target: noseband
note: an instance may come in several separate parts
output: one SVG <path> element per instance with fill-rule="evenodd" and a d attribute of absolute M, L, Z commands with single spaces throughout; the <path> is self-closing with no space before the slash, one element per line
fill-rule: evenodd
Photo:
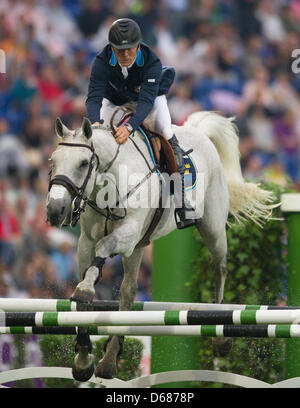
<path fill-rule="evenodd" d="M 60 145 L 76 147 L 84 147 L 89 149 L 92 153 L 89 163 L 88 171 L 86 176 L 81 187 L 77 187 L 70 178 L 64 175 L 57 175 L 50 180 L 49 185 L 48 192 L 54 184 L 64 186 L 69 192 L 71 196 L 72 200 L 72 204 L 71 225 L 72 227 L 76 225 L 80 217 L 81 212 L 85 210 L 86 205 L 89 201 L 88 197 L 84 197 L 85 191 L 94 166 L 94 159 L 96 158 L 97 162 L 96 171 L 99 166 L 99 159 L 95 151 L 93 144 L 90 145 L 77 143 L 70 143 L 62 142 L 58 144 Z"/>

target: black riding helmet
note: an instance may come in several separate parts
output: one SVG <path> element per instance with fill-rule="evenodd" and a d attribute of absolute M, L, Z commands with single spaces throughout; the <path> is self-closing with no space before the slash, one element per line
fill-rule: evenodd
<path fill-rule="evenodd" d="M 112 25 L 109 32 L 108 38 L 110 43 L 114 48 L 119 49 L 133 48 L 138 46 L 142 39 L 141 31 L 139 26 L 134 20 L 126 18 L 122 18 L 115 21 Z"/>

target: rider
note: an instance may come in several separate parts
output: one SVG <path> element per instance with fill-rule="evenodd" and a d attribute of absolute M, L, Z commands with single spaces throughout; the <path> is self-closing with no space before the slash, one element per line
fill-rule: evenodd
<path fill-rule="evenodd" d="M 167 104 L 166 95 L 174 80 L 175 70 L 171 67 L 163 67 L 159 58 L 142 40 L 141 30 L 136 22 L 127 18 L 122 18 L 115 21 L 110 28 L 108 37 L 109 43 L 96 57 L 93 63 L 91 73 L 86 104 L 87 115 L 93 125 L 100 123 L 100 118 L 107 123 L 116 107 L 132 101 L 137 101 L 136 112 L 125 125 L 116 129 L 115 137 L 118 144 L 122 144 L 126 142 L 130 134 L 140 126 L 152 109 L 155 111 L 155 131 L 162 134 L 169 142 L 174 152 L 179 172 L 181 176 L 181 191 L 182 207 L 175 210 L 179 220 L 177 224 L 178 228 L 184 228 L 195 224 L 196 213 L 184 197 L 184 178 L 185 168 L 182 153 L 177 139 L 172 130 L 170 113 Z"/>

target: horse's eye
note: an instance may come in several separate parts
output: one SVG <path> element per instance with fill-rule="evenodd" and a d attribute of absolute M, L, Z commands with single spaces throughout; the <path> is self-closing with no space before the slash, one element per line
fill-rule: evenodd
<path fill-rule="evenodd" d="M 88 165 L 88 161 L 87 160 L 83 160 L 80 165 L 80 168 L 86 167 Z"/>

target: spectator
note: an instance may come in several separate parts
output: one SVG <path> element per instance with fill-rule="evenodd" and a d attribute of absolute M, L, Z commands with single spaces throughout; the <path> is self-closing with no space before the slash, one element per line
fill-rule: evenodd
<path fill-rule="evenodd" d="M 77 269 L 75 255 L 73 246 L 68 241 L 64 241 L 57 248 L 52 250 L 50 254 L 50 258 L 55 268 L 55 273 L 56 281 L 63 287 L 64 283 L 71 282 L 75 281 L 77 277 Z"/>
<path fill-rule="evenodd" d="M 26 297 L 26 293 L 18 289 L 14 277 L 10 271 L 8 265 L 5 264 L 0 261 L 0 297 L 14 298 L 21 297 Z"/>
<path fill-rule="evenodd" d="M 191 100 L 191 89 L 188 85 L 188 83 L 182 83 L 175 89 L 175 94 L 171 100 L 170 99 L 169 105 L 170 113 L 174 123 L 180 125 L 178 124 L 183 124 L 186 119 L 187 119 L 188 115 L 200 109 L 199 104 L 195 101 Z"/>
<path fill-rule="evenodd" d="M 247 168 L 244 172 L 244 177 L 250 180 L 254 180 L 257 181 L 262 179 L 264 174 L 264 162 L 262 156 L 258 154 L 252 154 L 249 158 L 247 164 Z"/>
<path fill-rule="evenodd" d="M 297 115 L 300 109 L 299 102 L 299 98 L 297 93 L 291 84 L 290 78 L 287 72 L 282 71 L 277 73 L 271 86 L 274 98 L 274 101 L 278 108 L 277 111 L 287 110 L 291 110 Z"/>
<path fill-rule="evenodd" d="M 155 24 L 156 19 L 157 21 L 158 15 L 158 8 L 152 0 L 140 0 L 136 2 L 135 7 L 130 10 L 128 17 L 134 19 L 139 25 L 142 32 L 143 41 L 151 47 L 155 46 L 157 41 L 156 38 L 156 34 L 154 30 Z"/>
<path fill-rule="evenodd" d="M 26 153 L 24 147 L 20 141 L 13 135 L 9 133 L 9 125 L 6 119 L 0 117 L 0 176 L 1 178 L 17 176 L 19 174 L 24 174 L 28 169 L 28 163 L 26 159 Z"/>
<path fill-rule="evenodd" d="M 233 10 L 234 24 L 237 28 L 240 36 L 243 41 L 247 40 L 250 36 L 257 35 L 261 35 L 262 30 L 261 23 L 256 15 L 256 8 L 259 4 L 259 0 L 235 0 L 233 3 Z"/>
<path fill-rule="evenodd" d="M 54 100 L 62 106 L 63 102 L 63 90 L 60 85 L 54 67 L 50 65 L 44 65 L 41 69 L 38 80 L 38 88 L 39 94 L 44 102 L 47 104 Z"/>
<path fill-rule="evenodd" d="M 109 13 L 102 0 L 89 0 L 85 2 L 83 7 L 78 17 L 77 23 L 80 30 L 84 37 L 91 37 L 95 35 L 98 31 L 100 27 L 103 23 Z"/>
<path fill-rule="evenodd" d="M 170 23 L 169 27 L 170 29 L 170 33 L 175 40 L 179 39 L 184 35 L 185 25 L 185 14 L 187 10 L 188 4 L 188 0 L 164 0 L 165 3 L 168 9 L 168 14 L 170 17 Z M 198 9 L 203 9 L 202 3 Z"/>
<path fill-rule="evenodd" d="M 278 15 L 276 6 L 272 0 L 261 0 L 256 14 L 261 23 L 262 27 L 262 33 L 266 40 L 271 43 L 274 42 L 280 42 L 284 41 L 286 37 L 286 33 L 282 22 L 279 15 Z"/>
<path fill-rule="evenodd" d="M 254 77 L 247 82 L 244 87 L 242 97 L 244 102 L 248 107 L 254 105 L 255 105 L 271 110 L 274 108 L 275 102 L 274 95 L 271 87 L 269 82 L 270 78 L 270 75 L 266 68 L 261 65 L 256 68 L 256 72 L 254 73 Z"/>
<path fill-rule="evenodd" d="M 295 182 L 299 182 L 299 168 L 298 163 L 299 136 L 296 132 L 296 122 L 294 113 L 290 110 L 286 110 L 283 114 L 274 121 L 274 127 L 275 137 L 278 144 L 279 152 L 280 157 L 286 171 L 291 178 Z"/>
<path fill-rule="evenodd" d="M 283 5 L 280 11 L 280 16 L 283 27 L 286 32 L 297 32 L 299 36 L 300 33 L 299 22 L 300 19 L 295 12 L 293 5 L 294 4 L 298 4 L 294 2 L 291 6 L 287 5 Z"/>
<path fill-rule="evenodd" d="M 44 38 L 44 43 L 46 47 L 53 45 L 53 40 L 51 37 L 47 37 L 48 33 L 55 35 L 56 39 L 61 47 L 62 50 L 66 50 L 67 43 L 72 43 L 78 41 L 81 37 L 78 31 L 77 26 L 71 15 L 62 5 L 62 0 L 49 0 L 37 6 L 36 7 L 37 11 L 42 15 L 45 21 L 45 26 L 37 32 L 38 37 Z M 51 41 L 48 39 L 51 38 Z"/>
<path fill-rule="evenodd" d="M 108 30 L 114 19 L 131 16 L 141 25 L 145 41 L 155 47 L 164 64 L 174 66 L 176 71 L 176 81 L 169 96 L 169 103 L 174 123 L 181 125 L 188 114 L 196 110 L 221 110 L 224 114 L 235 116 L 240 132 L 241 163 L 244 175 L 254 179 L 262 177 L 284 185 L 292 180 L 295 188 L 299 189 L 299 159 L 300 121 L 298 117 L 300 98 L 300 79 L 291 71 L 292 51 L 299 48 L 300 9 L 298 0 L 175 0 L 160 0 L 155 2 L 148 0 L 95 0 L 83 1 L 59 0 L 39 1 L 0 0 L 0 48 L 6 52 L 6 74 L 0 74 L 0 175 L 2 179 L 0 204 L 1 208 L 0 276 L 4 270 L 4 282 L 0 286 L 2 296 L 22 295 L 37 297 L 69 297 L 78 279 L 74 254 L 77 242 L 72 242 L 68 250 L 60 245 L 66 238 L 65 232 L 51 228 L 46 222 L 45 205 L 49 176 L 48 160 L 56 143 L 53 126 L 56 116 L 62 116 L 65 123 L 71 128 L 79 127 L 85 114 L 85 103 L 92 59 L 106 45 Z M 116 256 L 107 262 L 104 280 L 97 285 L 97 298 L 117 298 L 124 272 L 120 256 Z M 139 280 L 139 298 L 148 299 L 150 291 L 151 251 L 149 246 L 144 257 Z M 9 275 L 11 279 L 6 288 Z"/>
<path fill-rule="evenodd" d="M 32 67 L 29 65 L 25 65 L 22 72 L 20 76 L 16 78 L 16 79 L 12 85 L 12 88 L 10 98 L 10 103 L 14 103 L 25 104 L 29 103 L 30 101 L 35 95 L 37 91 L 37 83 Z"/>
<path fill-rule="evenodd" d="M 18 243 L 21 239 L 21 232 L 15 212 L 13 210 L 7 201 L 7 197 L 3 194 L 2 190 L 0 201 L 0 258 L 7 266 L 12 266 L 15 260 L 16 256 L 14 244 Z"/>
<path fill-rule="evenodd" d="M 274 135 L 272 123 L 266 111 L 263 107 L 254 106 L 249 117 L 248 122 L 248 126 L 254 142 L 256 150 L 260 151 L 262 155 L 264 152 L 266 155 L 274 153 L 276 151 L 277 147 L 276 141 Z"/>
<path fill-rule="evenodd" d="M 264 171 L 264 176 L 266 181 L 269 182 L 274 183 L 283 188 L 287 188 L 291 185 L 291 180 L 288 176 L 286 172 L 282 163 L 276 155 L 265 168 Z"/>

